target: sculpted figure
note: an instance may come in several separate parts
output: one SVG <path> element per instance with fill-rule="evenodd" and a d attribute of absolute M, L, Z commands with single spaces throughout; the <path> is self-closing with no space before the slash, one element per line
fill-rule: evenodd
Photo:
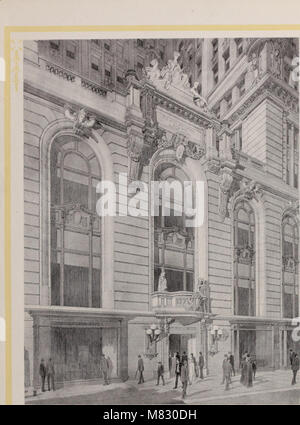
<path fill-rule="evenodd" d="M 161 270 L 161 273 L 159 277 L 158 286 L 158 292 L 163 292 L 167 290 L 167 280 L 165 275 L 165 271 L 163 267 Z"/>

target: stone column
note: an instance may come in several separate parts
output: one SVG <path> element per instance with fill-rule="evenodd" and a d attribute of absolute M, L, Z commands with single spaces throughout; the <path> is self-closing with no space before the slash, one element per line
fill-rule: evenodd
<path fill-rule="evenodd" d="M 284 333 L 283 350 L 283 356 L 284 364 L 284 368 L 287 368 L 287 359 L 288 361 L 287 356 L 287 331 L 285 328 Z"/>
<path fill-rule="evenodd" d="M 120 324 L 119 333 L 119 347 L 118 352 L 119 350 L 118 356 L 119 354 L 118 367 L 118 374 L 122 381 L 126 381 L 128 378 L 128 320 L 124 319 L 123 319 Z"/>

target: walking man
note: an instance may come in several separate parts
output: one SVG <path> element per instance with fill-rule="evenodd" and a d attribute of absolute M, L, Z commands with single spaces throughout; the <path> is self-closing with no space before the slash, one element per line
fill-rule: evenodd
<path fill-rule="evenodd" d="M 142 360 L 141 355 L 138 355 L 138 359 L 137 372 L 139 376 L 139 379 L 138 384 L 140 384 L 144 383 L 144 376 L 143 378 L 144 367 L 143 358 Z"/>
<path fill-rule="evenodd" d="M 230 352 L 227 354 L 229 355 L 229 359 L 232 369 L 232 375 L 235 376 L 234 360 L 234 357 L 232 353 Z"/>
<path fill-rule="evenodd" d="M 101 355 L 100 363 L 100 367 L 103 377 L 104 381 L 103 385 L 109 385 L 108 378 L 108 364 L 107 359 L 106 359 L 104 354 Z"/>
<path fill-rule="evenodd" d="M 176 355 L 175 375 L 175 385 L 173 389 L 177 389 L 179 376 L 180 376 L 181 369 L 181 365 L 180 360 Z"/>
<path fill-rule="evenodd" d="M 290 348 L 289 353 L 290 365 L 292 366 L 294 359 L 296 353 L 291 349 Z"/>
<path fill-rule="evenodd" d="M 41 378 L 42 386 L 42 392 L 45 392 L 45 383 L 47 371 L 46 373 L 46 367 L 44 361 L 44 359 L 41 359 L 40 367 L 39 372 Z"/>
<path fill-rule="evenodd" d="M 225 353 L 224 358 L 222 364 L 223 378 L 221 384 L 222 386 L 225 382 L 225 371 L 227 367 L 228 359 L 228 357 Z"/>
<path fill-rule="evenodd" d="M 55 370 L 53 362 L 51 358 L 50 357 L 47 363 L 46 369 L 48 385 L 48 391 L 52 390 L 55 391 L 54 379 L 55 375 Z"/>
<path fill-rule="evenodd" d="M 230 358 L 227 358 L 227 359 L 223 361 L 223 374 L 225 381 L 225 390 L 229 390 L 229 385 L 231 382 L 232 367 L 230 362 Z"/>
<path fill-rule="evenodd" d="M 297 353 L 294 353 L 293 362 L 291 367 L 293 374 L 293 376 L 292 383 L 290 384 L 295 385 L 297 383 L 296 380 L 297 373 L 299 369 L 299 358 Z"/>
<path fill-rule="evenodd" d="M 200 379 L 204 379 L 203 373 L 204 363 L 204 358 L 202 352 L 200 352 L 199 355 L 199 375 Z"/>
<path fill-rule="evenodd" d="M 158 362 L 157 377 L 157 384 L 156 384 L 158 387 L 160 380 L 161 377 L 162 379 L 163 385 L 165 385 L 164 376 L 164 367 L 162 363 L 160 362 Z"/>
<path fill-rule="evenodd" d="M 183 400 L 186 396 L 186 392 L 188 383 L 189 376 L 188 371 L 187 360 L 184 360 L 184 361 L 181 368 L 181 379 L 183 391 L 182 392 L 182 396 Z"/>

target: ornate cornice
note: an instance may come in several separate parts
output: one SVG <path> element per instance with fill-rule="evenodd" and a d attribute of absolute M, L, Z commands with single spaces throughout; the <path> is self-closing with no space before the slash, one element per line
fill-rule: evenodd
<path fill-rule="evenodd" d="M 269 73 L 267 73 L 258 79 L 249 94 L 242 98 L 240 102 L 224 117 L 228 122 L 230 126 L 236 121 L 240 119 L 244 119 L 253 109 L 265 99 L 269 98 L 280 105 L 286 112 L 297 113 L 299 112 L 298 101 L 299 103 L 298 93 L 282 80 L 277 78 Z"/>
<path fill-rule="evenodd" d="M 45 90 L 36 87 L 26 80 L 24 83 L 24 91 L 37 97 L 47 101 L 62 108 L 62 113 L 64 112 L 63 110 L 66 103 L 66 99 L 61 96 L 52 94 Z M 101 124 L 115 129 L 123 133 L 126 133 L 126 126 L 122 123 L 118 121 L 98 112 L 100 111 L 93 108 L 89 108 L 89 112 L 94 116 L 95 116 L 97 121 L 101 122 Z M 81 108 L 85 108 L 85 105 L 81 103 L 76 103 L 68 101 L 68 103 L 73 110 L 77 110 Z"/>
<path fill-rule="evenodd" d="M 148 82 L 145 82 L 142 91 L 144 95 L 148 92 L 152 95 L 154 105 L 159 106 L 182 118 L 191 122 L 196 125 L 207 128 L 211 125 L 218 129 L 220 126 L 220 122 L 215 118 L 214 114 L 210 113 L 198 112 L 193 108 L 173 98 L 167 94 L 161 92 Z"/>

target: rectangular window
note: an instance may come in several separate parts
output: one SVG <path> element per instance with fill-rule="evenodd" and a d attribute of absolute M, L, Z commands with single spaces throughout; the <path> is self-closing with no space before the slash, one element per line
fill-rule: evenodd
<path fill-rule="evenodd" d="M 144 46 L 144 41 L 141 39 L 137 39 L 137 46 L 143 48 Z"/>
<path fill-rule="evenodd" d="M 213 74 L 214 84 L 217 84 L 218 82 L 219 77 L 218 72 L 218 64 L 216 64 L 213 68 Z"/>
<path fill-rule="evenodd" d="M 58 41 L 50 41 L 50 48 L 54 50 L 59 50 L 60 46 L 60 42 Z"/>
<path fill-rule="evenodd" d="M 230 66 L 230 58 L 229 47 L 223 54 L 224 62 L 225 72 L 227 72 L 229 70 Z"/>
<path fill-rule="evenodd" d="M 75 52 L 68 49 L 66 51 L 66 56 L 72 59 L 75 59 Z"/>
<path fill-rule="evenodd" d="M 121 84 L 124 84 L 124 80 L 121 76 L 117 76 L 117 82 Z"/>
<path fill-rule="evenodd" d="M 243 39 L 241 38 L 236 38 L 235 41 L 236 42 L 237 54 L 238 58 L 243 52 Z"/>
<path fill-rule="evenodd" d="M 230 92 L 226 97 L 225 99 L 227 104 L 227 110 L 229 110 L 232 106 L 232 93 Z"/>
<path fill-rule="evenodd" d="M 100 70 L 99 69 L 98 65 L 92 62 L 91 64 L 91 68 L 96 71 Z"/>
<path fill-rule="evenodd" d="M 213 59 L 216 59 L 218 55 L 218 39 L 214 39 L 212 42 L 213 54 Z"/>
<path fill-rule="evenodd" d="M 104 43 L 104 48 L 108 51 L 110 51 L 110 45 L 108 43 Z"/>
<path fill-rule="evenodd" d="M 105 76 L 109 78 L 111 77 L 111 72 L 109 70 L 105 69 Z"/>
<path fill-rule="evenodd" d="M 243 77 L 239 83 L 239 85 L 238 83 L 239 93 L 240 97 L 244 95 L 245 91 L 245 77 Z"/>

